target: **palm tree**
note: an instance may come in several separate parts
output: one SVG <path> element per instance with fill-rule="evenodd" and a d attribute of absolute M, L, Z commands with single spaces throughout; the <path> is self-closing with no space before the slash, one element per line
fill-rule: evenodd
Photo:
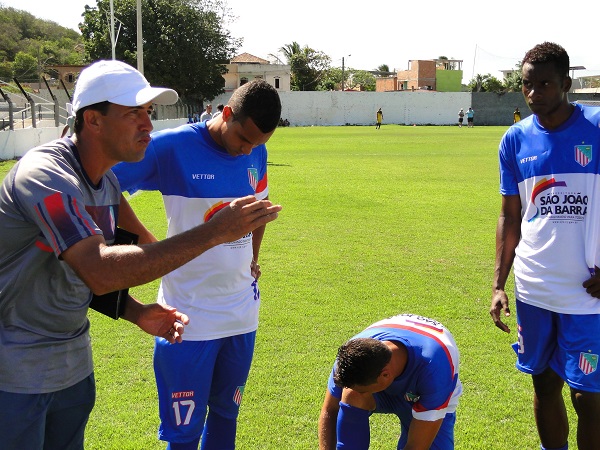
<path fill-rule="evenodd" d="M 287 44 L 280 48 L 279 51 L 286 57 L 288 65 L 291 65 L 292 60 L 294 56 L 299 54 L 302 53 L 302 49 L 300 45 L 295 41 L 294 40 L 291 44 Z"/>

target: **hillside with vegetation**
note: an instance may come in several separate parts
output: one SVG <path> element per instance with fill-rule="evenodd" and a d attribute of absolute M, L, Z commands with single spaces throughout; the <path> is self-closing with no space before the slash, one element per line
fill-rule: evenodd
<path fill-rule="evenodd" d="M 57 76 L 49 67 L 53 65 L 84 64 L 84 53 L 83 40 L 80 33 L 51 21 L 40 19 L 27 12 L 10 7 L 4 7 L 0 2 L 0 68 L 0 80 L 8 81 L 15 77 L 22 81 L 37 81 L 43 73 L 48 79 Z"/>

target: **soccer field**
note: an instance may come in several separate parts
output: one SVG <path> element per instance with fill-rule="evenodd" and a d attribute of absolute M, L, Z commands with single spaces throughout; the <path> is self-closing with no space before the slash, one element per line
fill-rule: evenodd
<path fill-rule="evenodd" d="M 497 147 L 506 127 L 419 127 L 384 125 L 379 131 L 372 127 L 315 127 L 278 129 L 268 144 L 270 199 L 284 206 L 278 220 L 268 226 L 261 250 L 261 316 L 254 361 L 242 403 L 238 429 L 238 449 L 317 449 L 317 422 L 327 380 L 338 346 L 372 322 L 399 313 L 415 313 L 436 318 L 453 332 L 461 353 L 460 375 L 465 389 L 457 412 L 456 449 L 539 449 L 531 404 L 531 379 L 514 368 L 515 356 L 509 344 L 516 340 L 515 317 L 508 318 L 511 336 L 495 328 L 488 314 L 495 249 L 495 226 L 499 211 Z M 164 449 L 164 444 L 157 440 L 158 412 L 152 367 L 153 339 L 125 321 L 115 322 L 92 311 L 90 315 L 98 399 L 87 428 L 86 449 Z M 166 235 L 166 223 L 160 194 L 143 192 L 130 200 L 137 214 L 160 239 Z M 393 416 L 374 415 L 371 420 L 371 449 L 395 450 L 400 426 Z M 159 282 L 131 289 L 132 294 L 147 303 L 154 301 Z M 571 422 L 571 445 L 575 448 L 574 411 L 569 407 Z M 0 164 L 0 178 L 5 174 L 7 164 Z M 512 278 L 506 292 L 512 293 Z"/>

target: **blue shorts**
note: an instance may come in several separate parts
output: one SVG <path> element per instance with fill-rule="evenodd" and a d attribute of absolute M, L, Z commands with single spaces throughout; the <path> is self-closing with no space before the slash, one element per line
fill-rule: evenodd
<path fill-rule="evenodd" d="M 56 392 L 41 394 L 22 394 L 0 391 L 0 447 L 4 450 L 39 449 L 52 450 L 82 450 L 84 446 L 84 433 L 87 422 L 95 402 L 95 382 L 93 373 L 86 378 L 73 386 Z"/>
<path fill-rule="evenodd" d="M 184 341 L 178 344 L 170 344 L 165 339 L 155 338 L 154 365 L 159 401 L 159 413 L 161 421 L 158 434 L 159 439 L 170 442 L 188 442 L 200 437 L 203 431 L 207 410 L 213 411 L 226 418 L 233 419 L 237 418 L 244 388 L 247 380 L 252 360 L 255 343 L 256 332 L 207 341 Z"/>
<path fill-rule="evenodd" d="M 596 314 L 585 315 L 563 314 L 550 311 L 517 300 L 516 304 L 517 316 L 518 340 L 513 346 L 517 354 L 517 361 L 516 366 L 520 371 L 533 375 L 541 374 L 549 367 L 557 373 L 571 388 L 591 392 L 600 392 L 600 372 L 598 368 L 598 361 L 600 353 L 600 315 Z"/>

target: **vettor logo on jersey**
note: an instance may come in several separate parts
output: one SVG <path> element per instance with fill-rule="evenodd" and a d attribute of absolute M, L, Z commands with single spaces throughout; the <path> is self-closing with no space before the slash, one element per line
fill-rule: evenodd
<path fill-rule="evenodd" d="M 596 371 L 598 364 L 598 355 L 596 354 L 581 352 L 579 359 L 579 367 L 582 372 L 586 375 L 588 375 Z"/>
<path fill-rule="evenodd" d="M 592 145 L 576 145 L 575 148 L 575 159 L 577 163 L 584 167 L 592 161 Z"/>
<path fill-rule="evenodd" d="M 249 183 L 255 192 L 258 184 L 258 170 L 255 168 L 249 168 L 247 169 L 248 173 L 248 177 Z"/>

